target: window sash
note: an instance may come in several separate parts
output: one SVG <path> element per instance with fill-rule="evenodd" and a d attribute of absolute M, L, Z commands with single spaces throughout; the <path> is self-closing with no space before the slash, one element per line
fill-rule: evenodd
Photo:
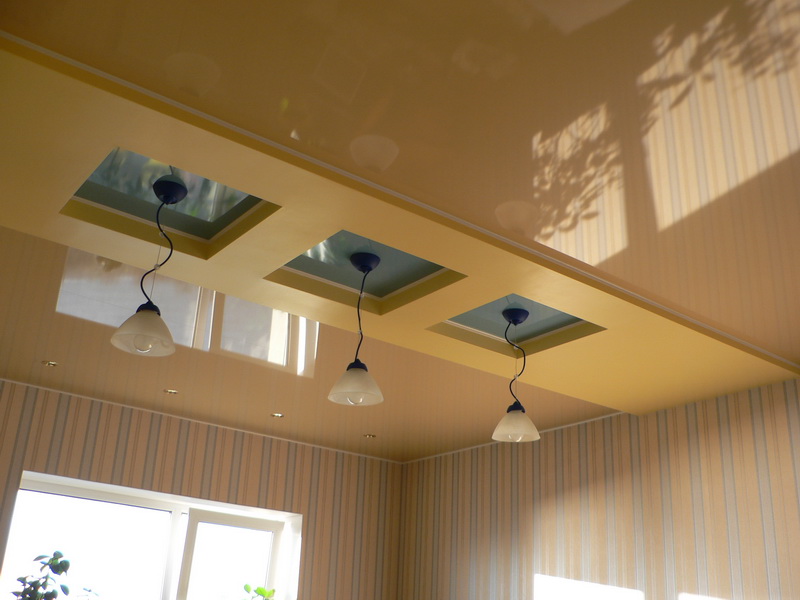
<path fill-rule="evenodd" d="M 276 581 L 278 556 L 281 545 L 281 535 L 285 526 L 285 522 L 271 521 L 238 515 L 227 514 L 196 509 L 190 509 L 189 519 L 180 571 L 177 598 L 181 600 L 186 600 L 187 597 L 196 548 L 197 531 L 200 524 L 205 523 L 215 524 L 269 532 L 273 534 L 269 550 L 269 560 L 265 585 L 267 589 L 277 588 Z M 242 585 L 253 582 L 242 581 Z"/>
<path fill-rule="evenodd" d="M 197 526 L 201 522 L 235 526 L 272 532 L 267 587 L 276 589 L 276 600 L 296 600 L 298 590 L 302 518 L 299 514 L 184 497 L 138 489 L 24 471 L 19 489 L 77 498 L 160 510 L 171 512 L 170 531 L 170 550 L 167 554 L 161 600 L 185 600 L 191 562 L 186 562 L 193 552 Z"/>

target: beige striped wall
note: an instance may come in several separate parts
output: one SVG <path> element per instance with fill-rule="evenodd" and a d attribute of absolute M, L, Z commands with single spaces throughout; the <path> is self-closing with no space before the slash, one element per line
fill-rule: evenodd
<path fill-rule="evenodd" d="M 531 599 L 535 573 L 642 590 L 647 600 L 677 600 L 682 592 L 724 599 L 800 599 L 800 408 L 796 381 L 640 417 L 620 415 L 546 434 L 533 445 L 493 445 L 404 465 L 402 526 L 405 541 L 400 565 L 401 597 L 418 600 Z"/>
<path fill-rule="evenodd" d="M 637 418 L 621 415 L 544 434 L 539 444 L 491 445 L 403 465 L 322 449 L 7 382 L 0 382 L 0 469 L 3 539 L 18 481 L 23 469 L 191 496 L 298 512 L 304 515 L 301 599 L 425 600 L 530 599 L 536 573 L 642 590 L 647 600 L 678 600 L 682 592 L 723 599 L 800 598 L 800 407 L 798 382 L 788 382 Z"/>
<path fill-rule="evenodd" d="M 202 424 L 160 414 L 0 381 L 0 481 L 3 487 L 0 502 L 0 547 L 4 548 L 14 497 L 23 469 L 176 494 L 301 513 L 303 517 L 303 541 L 299 598 L 397 599 L 396 579 L 401 467 L 397 464 Z"/>

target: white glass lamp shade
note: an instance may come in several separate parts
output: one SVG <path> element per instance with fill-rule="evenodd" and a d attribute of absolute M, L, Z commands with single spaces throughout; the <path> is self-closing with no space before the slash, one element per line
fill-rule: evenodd
<path fill-rule="evenodd" d="M 368 372 L 365 364 L 357 359 L 350 364 L 345 372 L 333 386 L 328 396 L 329 400 L 336 403 L 351 406 L 365 406 L 377 404 L 383 402 L 383 395 L 376 382 Z"/>
<path fill-rule="evenodd" d="M 540 435 L 537 429 L 530 419 L 525 413 L 525 410 L 519 402 L 514 402 L 509 408 L 506 414 L 497 425 L 492 436 L 492 440 L 504 442 L 530 442 L 540 440 Z"/>
<path fill-rule="evenodd" d="M 160 315 L 160 311 L 151 301 L 140 306 L 135 314 L 126 320 L 116 331 L 112 336 L 111 341 L 112 345 L 126 352 L 137 355 L 155 357 L 172 355 L 175 351 L 175 346 L 170 332 Z"/>

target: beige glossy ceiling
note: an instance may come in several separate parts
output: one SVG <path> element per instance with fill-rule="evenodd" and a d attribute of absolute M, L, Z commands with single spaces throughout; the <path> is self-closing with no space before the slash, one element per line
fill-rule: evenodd
<path fill-rule="evenodd" d="M 0 6 L 0 25 L 7 32 L 0 59 L 0 128 L 5 159 L 0 167 L 1 225 L 45 240 L 42 253 L 73 246 L 142 267 L 152 262 L 153 244 L 61 213 L 74 192 L 111 149 L 123 147 L 230 185 L 280 205 L 282 209 L 210 257 L 177 252 L 166 274 L 322 321 L 320 369 L 312 382 L 296 378 L 278 385 L 274 374 L 248 373 L 254 383 L 239 383 L 237 408 L 223 409 L 236 363 L 185 351 L 165 364 L 204 365 L 211 379 L 193 393 L 203 401 L 167 406 L 130 375 L 98 382 L 86 365 L 110 359 L 122 373 L 142 372 L 142 365 L 106 355 L 105 329 L 82 323 L 91 355 L 80 375 L 34 375 L 35 353 L 63 343 L 43 335 L 24 358 L 5 357 L 6 377 L 401 461 L 484 442 L 507 403 L 502 393 L 512 365 L 509 357 L 434 332 L 441 321 L 508 294 L 519 294 L 600 325 L 605 331 L 532 355 L 526 378 L 530 410 L 547 425 L 556 426 L 618 410 L 641 413 L 797 375 L 800 343 L 797 151 L 800 147 L 800 74 L 796 61 L 798 14 L 789 0 L 733 2 L 458 2 L 374 4 L 322 1 L 275 4 L 192 2 L 12 2 Z M 346 413 L 323 398 L 351 353 L 353 306 L 263 279 L 290 260 L 343 228 L 466 274 L 466 278 L 384 314 L 367 314 L 365 359 L 388 396 L 385 405 Z M 254 404 L 263 386 L 316 407 L 308 423 L 269 425 Z M 378 136 L 399 151 L 392 162 L 377 168 L 375 147 L 364 161 L 357 151 L 365 136 Z M 353 436 L 359 427 L 385 431 L 370 448 Z M 437 433 L 451 415 L 461 415 L 447 435 Z M 418 415 L 428 407 L 436 407 L 430 426 Z M 424 369 L 423 378 L 408 376 L 406 366 Z M 6 335 L 21 337 L 7 318 Z"/>

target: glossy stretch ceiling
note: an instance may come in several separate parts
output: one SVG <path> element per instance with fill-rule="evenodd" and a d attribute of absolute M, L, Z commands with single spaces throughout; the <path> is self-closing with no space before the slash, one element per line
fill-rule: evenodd
<path fill-rule="evenodd" d="M 174 260 L 172 275 L 352 330 L 348 294 L 333 299 L 317 289 L 293 287 L 273 274 L 296 257 L 343 229 L 428 260 L 464 278 L 415 293 L 387 312 L 369 315 L 365 327 L 375 338 L 498 375 L 508 373 L 504 359 L 437 332 L 438 323 L 509 294 L 518 294 L 595 324 L 605 330 L 535 354 L 528 383 L 617 409 L 641 412 L 795 375 L 800 351 L 798 189 L 800 78 L 797 62 L 798 13 L 790 0 L 679 2 L 404 2 L 385 4 L 324 1 L 261 5 L 235 0 L 222 14 L 213 2 L 48 2 L 31 4 L 13 0 L 0 8 L 0 23 L 8 35 L 2 64 L 5 146 L 15 151 L 3 170 L 4 226 L 142 265 L 150 246 L 102 223 L 89 225 L 59 214 L 80 184 L 112 149 L 120 146 L 225 183 L 283 208 L 213 253 L 186 250 Z"/>

